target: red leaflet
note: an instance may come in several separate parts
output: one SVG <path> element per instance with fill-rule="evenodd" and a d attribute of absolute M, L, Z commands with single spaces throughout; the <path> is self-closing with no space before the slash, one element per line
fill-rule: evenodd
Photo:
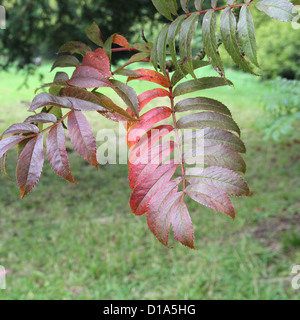
<path fill-rule="evenodd" d="M 139 95 L 138 98 L 140 107 L 140 111 L 150 102 L 154 99 L 161 97 L 169 97 L 169 92 L 164 89 L 154 89 L 145 92 Z"/>
<path fill-rule="evenodd" d="M 8 137 L 0 141 L 0 158 L 2 158 L 5 153 L 10 149 L 17 145 L 19 143 L 27 138 L 26 136 L 10 136 L 12 137 Z"/>
<path fill-rule="evenodd" d="M 49 132 L 47 139 L 47 155 L 51 166 L 54 171 L 63 178 L 73 183 L 76 183 L 72 175 L 68 158 L 66 148 L 66 142 L 64 129 L 61 123 L 56 124 Z"/>
<path fill-rule="evenodd" d="M 188 196 L 197 202 L 203 205 L 211 208 L 219 212 L 225 213 L 234 219 L 235 215 L 234 209 L 231 201 L 227 194 L 222 190 L 210 185 L 204 184 L 195 184 L 191 185 L 187 188 L 187 192 Z"/>
<path fill-rule="evenodd" d="M 186 205 L 182 196 L 176 200 L 171 208 L 172 222 L 172 226 L 175 238 L 177 240 L 184 245 L 192 249 L 195 249 L 194 244 L 194 239 L 193 224 Z M 178 193 L 182 195 L 182 193 Z"/>
<path fill-rule="evenodd" d="M 158 145 L 148 150 L 148 152 L 137 158 L 135 163 L 131 165 L 129 176 L 129 184 L 132 189 L 139 184 L 144 182 L 148 177 L 150 175 L 156 170 L 159 165 L 163 162 L 170 156 L 174 149 L 175 145 L 173 141 L 164 141 Z"/>
<path fill-rule="evenodd" d="M 153 146 L 165 136 L 175 129 L 172 126 L 168 125 L 163 125 L 150 129 L 152 130 L 148 131 L 146 135 L 142 136 L 138 143 L 134 145 L 130 153 L 129 160 L 129 170 L 133 164 L 137 161 L 139 157 L 141 157 Z"/>
<path fill-rule="evenodd" d="M 170 81 L 166 77 L 159 73 L 155 71 L 146 69 L 139 69 L 133 71 L 141 75 L 141 77 L 129 77 L 127 81 L 128 82 L 134 80 L 142 80 L 152 82 L 160 85 L 164 87 L 169 88 L 171 84 L 170 85 Z"/>
<path fill-rule="evenodd" d="M 40 133 L 36 138 L 34 138 L 27 143 L 20 155 L 18 162 L 16 173 L 17 180 L 21 194 L 22 199 L 35 187 L 39 180 L 41 175 L 44 163 L 43 137 Z"/>
<path fill-rule="evenodd" d="M 75 86 L 76 86 L 80 88 L 92 88 L 109 87 L 113 87 L 111 83 L 104 77 L 103 73 L 96 69 L 96 68 L 88 66 L 78 66 L 74 72 L 71 79 L 66 82 L 70 85 Z"/>
<path fill-rule="evenodd" d="M 39 130 L 37 126 L 31 124 L 23 123 L 16 123 L 18 124 L 14 124 L 7 129 L 3 134 L 3 135 L 14 134 L 34 133 L 39 133 Z"/>
<path fill-rule="evenodd" d="M 138 122 L 134 123 L 131 126 L 128 131 L 127 138 L 128 145 L 130 148 L 139 141 L 142 136 L 147 133 L 147 132 L 152 126 L 158 122 L 163 120 L 171 116 L 171 109 L 167 107 L 159 107 L 151 110 L 140 117 Z"/>
<path fill-rule="evenodd" d="M 97 168 L 98 166 L 97 158 L 96 153 L 96 141 L 89 123 L 81 111 L 76 111 L 72 110 L 68 118 L 68 129 L 71 141 L 76 150 L 79 154 L 81 156 Z"/>
<path fill-rule="evenodd" d="M 125 48 L 129 50 L 130 50 L 130 46 L 126 38 L 118 34 L 115 34 L 113 38 L 113 43 Z"/>
<path fill-rule="evenodd" d="M 172 163 L 166 165 L 162 165 L 149 176 L 147 180 L 143 183 L 136 186 L 133 191 L 130 201 L 130 205 L 133 213 L 137 215 L 141 215 L 147 212 L 147 208 L 150 200 L 156 193 L 165 188 L 166 183 L 170 180 L 176 170 L 178 165 L 174 164 L 174 162 L 170 162 Z"/>
<path fill-rule="evenodd" d="M 106 53 L 103 49 L 99 48 L 92 52 L 87 52 L 85 56 L 83 57 L 82 66 L 89 66 L 94 68 L 98 70 L 103 76 L 104 77 L 111 77 L 112 75 L 110 71 L 110 62 L 108 57 Z"/>

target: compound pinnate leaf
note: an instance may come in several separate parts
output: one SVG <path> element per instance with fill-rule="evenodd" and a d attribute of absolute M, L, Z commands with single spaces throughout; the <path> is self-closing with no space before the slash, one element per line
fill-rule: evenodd
<path fill-rule="evenodd" d="M 285 22 L 292 21 L 296 14 L 293 10 L 294 6 L 290 1 L 286 0 L 261 0 L 255 4 L 256 8 L 261 11 L 265 13 L 272 18 L 281 21 Z"/>
<path fill-rule="evenodd" d="M 193 184 L 187 187 L 186 192 L 189 197 L 195 201 L 207 207 L 209 207 L 216 211 L 227 214 L 234 219 L 235 215 L 234 209 L 231 201 L 227 194 L 221 190 L 211 185 L 203 184 L 199 183 L 197 184 Z"/>
<path fill-rule="evenodd" d="M 20 191 L 21 191 L 21 197 L 22 199 L 35 187 L 39 180 L 41 175 L 44 163 L 43 137 L 43 134 L 39 134 L 36 138 L 31 139 L 26 145 L 20 154 L 16 171 L 16 176 Z"/>
<path fill-rule="evenodd" d="M 70 139 L 77 152 L 81 156 L 94 166 L 97 168 L 98 166 L 96 151 L 97 147 L 95 138 L 89 123 L 81 111 L 72 110 L 68 117 L 68 128 Z"/>
<path fill-rule="evenodd" d="M 14 124 L 7 129 L 3 134 L 4 137 L 4 135 L 13 134 L 17 134 L 34 133 L 39 133 L 39 130 L 37 126 L 31 124 L 23 123 L 16 123 L 18 124 Z"/>
<path fill-rule="evenodd" d="M 63 178 L 71 182 L 72 183 L 76 183 L 71 172 L 69 161 L 67 154 L 66 147 L 66 141 L 64 129 L 61 123 L 56 124 L 49 132 L 47 139 L 47 155 L 51 166 L 54 171 Z"/>
<path fill-rule="evenodd" d="M 255 32 L 253 19 L 250 11 L 246 4 L 242 6 L 240 13 L 237 31 L 238 29 L 238 38 L 242 48 L 245 54 L 253 64 L 259 67 L 259 65 L 257 59 L 257 48 L 255 36 Z"/>
<path fill-rule="evenodd" d="M 203 43 L 205 50 L 207 56 L 209 61 L 213 67 L 220 75 L 224 77 L 225 74 L 223 64 L 219 54 L 217 41 L 216 36 L 216 16 L 213 10 L 208 10 L 203 19 L 202 29 L 203 39 Z"/>
<path fill-rule="evenodd" d="M 9 150 L 18 144 L 22 141 L 26 139 L 26 136 L 11 136 L 1 140 L 0 143 L 0 158 L 2 158 L 6 153 Z"/>
<path fill-rule="evenodd" d="M 30 116 L 23 122 L 30 123 L 47 123 L 51 122 L 55 123 L 57 120 L 56 116 L 54 114 L 48 113 L 40 113 L 32 116 Z"/>
<path fill-rule="evenodd" d="M 86 30 L 86 34 L 89 39 L 94 43 L 97 45 L 102 47 L 104 43 L 103 42 L 101 31 L 97 24 L 94 21 L 91 26 Z"/>
<path fill-rule="evenodd" d="M 152 82 L 160 85 L 166 88 L 168 88 L 170 87 L 170 83 L 168 79 L 166 77 L 159 73 L 155 71 L 147 69 L 138 69 L 133 71 L 141 75 L 140 77 L 130 78 L 128 78 L 128 82 L 134 80 L 140 80 Z"/>
<path fill-rule="evenodd" d="M 84 43 L 79 41 L 70 41 L 60 47 L 58 54 L 61 53 L 69 53 L 73 54 L 75 53 L 79 54 L 83 56 L 88 52 L 92 51 L 92 49 Z"/>

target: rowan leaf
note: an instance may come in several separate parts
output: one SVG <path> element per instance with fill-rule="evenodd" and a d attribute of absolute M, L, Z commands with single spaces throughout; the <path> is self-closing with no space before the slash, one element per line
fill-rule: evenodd
<path fill-rule="evenodd" d="M 227 214 L 229 216 L 234 219 L 235 215 L 234 209 L 231 201 L 227 194 L 221 190 L 211 185 L 203 184 L 199 183 L 197 184 L 193 184 L 187 187 L 186 190 L 187 195 L 192 199 L 197 202 L 216 211 Z"/>
<path fill-rule="evenodd" d="M 16 173 L 17 180 L 21 194 L 21 200 L 35 187 L 39 180 L 41 175 L 44 163 L 43 137 L 43 134 L 39 134 L 36 138 L 31 139 L 26 145 L 20 154 L 17 166 Z"/>
<path fill-rule="evenodd" d="M 63 53 L 68 53 L 75 54 L 75 53 L 79 54 L 83 56 L 88 52 L 92 51 L 92 49 L 84 43 L 79 41 L 70 41 L 61 46 L 58 52 L 58 54 Z"/>
<path fill-rule="evenodd" d="M 240 135 L 240 130 L 238 126 L 231 117 L 219 113 L 211 112 L 201 112 L 199 113 L 191 114 L 183 117 L 177 121 L 177 127 L 181 129 L 193 128 L 202 129 L 209 127 L 228 130 L 236 132 Z"/>
<path fill-rule="evenodd" d="M 286 0 L 261 0 L 255 4 L 256 8 L 261 11 L 265 13 L 272 18 L 281 21 L 285 22 L 292 21 L 293 19 L 296 15 L 293 11 L 294 6 L 290 1 Z"/>
<path fill-rule="evenodd" d="M 224 78 L 225 74 L 223 64 L 219 53 L 217 41 L 216 36 L 216 16 L 213 10 L 208 10 L 206 14 L 204 16 L 202 25 L 203 43 L 205 50 L 207 56 L 209 61 L 215 70 Z"/>
<path fill-rule="evenodd" d="M 218 87 L 228 85 L 232 85 L 232 83 L 228 80 L 218 77 L 204 77 L 196 80 L 192 80 L 184 82 L 176 86 L 174 90 L 174 96 L 178 96 L 190 93 L 201 90 Z"/>
<path fill-rule="evenodd" d="M 37 126 L 31 124 L 23 123 L 16 123 L 18 124 L 14 124 L 7 129 L 3 134 L 4 137 L 4 135 L 13 134 L 17 134 L 34 133 L 39 133 L 39 130 Z"/>
<path fill-rule="evenodd" d="M 97 24 L 94 21 L 90 27 L 86 29 L 86 34 L 89 39 L 94 43 L 99 46 L 102 47 L 104 44 L 102 37 L 101 31 Z"/>
<path fill-rule="evenodd" d="M 156 39 L 153 44 L 151 51 L 150 61 L 157 72 L 158 68 L 158 64 L 157 47 L 157 39 Z"/>
<path fill-rule="evenodd" d="M 245 54 L 253 64 L 259 67 L 259 65 L 257 59 L 257 48 L 255 36 L 255 32 L 253 19 L 250 11 L 247 5 L 246 4 L 242 6 L 240 13 L 237 30 L 238 32 L 238 38 L 242 48 Z"/>
<path fill-rule="evenodd" d="M 53 123 L 57 122 L 57 120 L 56 116 L 50 113 L 40 113 L 32 116 L 30 116 L 23 122 L 28 123 L 47 123 L 51 122 Z"/>
<path fill-rule="evenodd" d="M 186 69 L 194 78 L 196 78 L 194 71 L 192 57 L 192 40 L 195 32 L 197 28 L 198 24 L 199 15 L 198 12 L 195 12 L 190 15 L 181 25 L 179 40 L 179 52 L 182 63 L 183 68 L 187 68 Z"/>
<path fill-rule="evenodd" d="M 67 154 L 66 147 L 66 141 L 64 129 L 61 123 L 56 124 L 49 132 L 47 139 L 47 155 L 51 166 L 54 171 L 59 175 L 66 180 L 70 181 L 72 183 L 76 183 L 71 172 L 69 161 Z"/>
<path fill-rule="evenodd" d="M 140 80 L 152 82 L 160 85 L 166 88 L 168 88 L 170 87 L 170 83 L 167 77 L 166 77 L 159 73 L 155 71 L 147 69 L 138 69 L 133 71 L 141 75 L 140 77 L 130 78 L 129 77 L 127 82 L 134 80 Z"/>
<path fill-rule="evenodd" d="M 72 67 L 76 67 L 76 66 L 80 65 L 80 64 L 79 60 L 75 57 L 70 55 L 63 55 L 56 59 L 56 60 L 53 64 L 50 71 L 52 71 L 56 68 Z"/>
<path fill-rule="evenodd" d="M 138 98 L 135 92 L 132 88 L 121 82 L 117 80 L 111 80 L 111 84 L 112 83 L 114 87 L 113 86 L 114 91 L 118 94 L 125 103 L 134 113 L 138 118 L 139 114 L 139 103 Z M 138 70 L 134 71 L 137 72 L 137 71 Z"/>
<path fill-rule="evenodd" d="M 177 0 L 166 0 L 166 2 L 167 6 L 172 14 L 172 15 L 176 15 L 175 16 L 179 14 L 177 14 L 178 8 Z"/>
<path fill-rule="evenodd" d="M 22 141 L 26 139 L 26 136 L 24 136 L 14 135 L 1 140 L 0 143 L 0 159 L 5 155 L 7 151 L 14 147 Z"/>
<path fill-rule="evenodd" d="M 227 51 L 235 63 L 241 68 L 245 71 L 250 73 L 255 74 L 252 70 L 240 51 L 237 41 L 236 35 L 237 29 L 237 25 L 235 15 L 231 12 L 230 8 L 226 8 L 223 12 L 220 22 L 220 31 L 223 43 Z"/>
<path fill-rule="evenodd" d="M 68 117 L 68 129 L 71 141 L 78 154 L 90 163 L 97 168 L 98 166 L 97 158 L 96 153 L 97 150 L 96 141 L 90 125 L 89 123 L 81 111 L 72 110 Z"/>
<path fill-rule="evenodd" d="M 172 17 L 171 12 L 167 5 L 166 0 L 152 0 L 153 5 L 154 5 L 158 12 L 169 20 L 172 20 Z"/>

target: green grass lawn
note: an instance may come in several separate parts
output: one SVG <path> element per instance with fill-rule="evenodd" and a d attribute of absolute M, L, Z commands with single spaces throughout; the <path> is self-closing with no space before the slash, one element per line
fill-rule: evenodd
<path fill-rule="evenodd" d="M 256 121 L 263 113 L 263 100 L 271 91 L 270 85 L 254 77 L 232 70 L 227 75 L 235 84 L 234 88 L 221 88 L 205 91 L 205 95 L 221 100 L 231 108 L 234 118 L 241 125 L 243 139 L 246 143 L 248 151 L 246 157 L 248 168 L 246 178 L 253 193 L 251 197 L 233 199 L 238 217 L 234 222 L 226 216 L 192 202 L 188 203 L 194 224 L 197 251 L 192 251 L 174 242 L 175 249 L 167 249 L 159 243 L 148 229 L 145 217 L 134 217 L 129 208 L 128 170 L 125 165 L 108 165 L 100 167 L 97 171 L 74 153 L 70 153 L 71 166 L 78 185 L 69 184 L 53 173 L 47 162 L 40 183 L 26 199 L 19 201 L 19 192 L 15 181 L 0 177 L 0 264 L 8 268 L 7 289 L 0 291 L 0 299 L 300 299 L 300 291 L 294 291 L 291 286 L 291 270 L 293 264 L 300 264 L 300 220 L 299 179 L 300 165 L 298 140 L 289 139 L 279 144 L 263 140 L 263 133 L 257 128 Z M 25 105 L 33 98 L 34 89 L 40 85 L 38 75 L 30 79 L 28 88 L 17 89 L 22 83 L 22 75 L 0 73 L 0 132 L 14 122 L 22 121 L 27 115 Z M 96 132 L 100 129 L 115 126 L 99 116 L 88 115 Z M 8 172 L 13 177 L 16 164 L 16 152 L 11 152 L 8 164 Z M 152 86 L 144 82 L 135 82 L 134 86 L 139 93 Z M 39 70 L 46 75 L 44 81 L 51 81 L 52 75 L 48 73 L 49 64 Z M 201 75 L 214 73 L 207 71 L 200 71 Z M 162 99 L 158 104 L 163 105 L 168 101 Z M 300 136 L 297 130 L 295 137 Z"/>

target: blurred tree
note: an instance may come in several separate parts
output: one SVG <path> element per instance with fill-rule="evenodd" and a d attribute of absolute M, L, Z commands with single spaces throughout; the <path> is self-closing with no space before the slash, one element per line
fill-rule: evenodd
<path fill-rule="evenodd" d="M 102 34 L 106 37 L 115 32 L 131 36 L 133 32 L 132 26 L 136 24 L 141 26 L 151 19 L 152 21 L 156 11 L 151 1 L 147 0 L 116 0 L 118 1 L 106 0 L 95 1 L 91 0 L 66 0 L 62 1 L 56 0 L 41 0 L 37 1 L 27 0 L 4 0 L 2 4 L 6 8 L 7 16 L 7 26 L 6 30 L 0 30 L 0 49 L 1 54 L 0 67 L 7 68 L 13 63 L 17 63 L 18 67 L 22 68 L 38 61 L 32 60 L 39 56 L 54 57 L 49 53 L 56 52 L 60 45 L 70 40 L 82 40 L 86 41 L 84 30 L 94 21 L 101 26 Z"/>

